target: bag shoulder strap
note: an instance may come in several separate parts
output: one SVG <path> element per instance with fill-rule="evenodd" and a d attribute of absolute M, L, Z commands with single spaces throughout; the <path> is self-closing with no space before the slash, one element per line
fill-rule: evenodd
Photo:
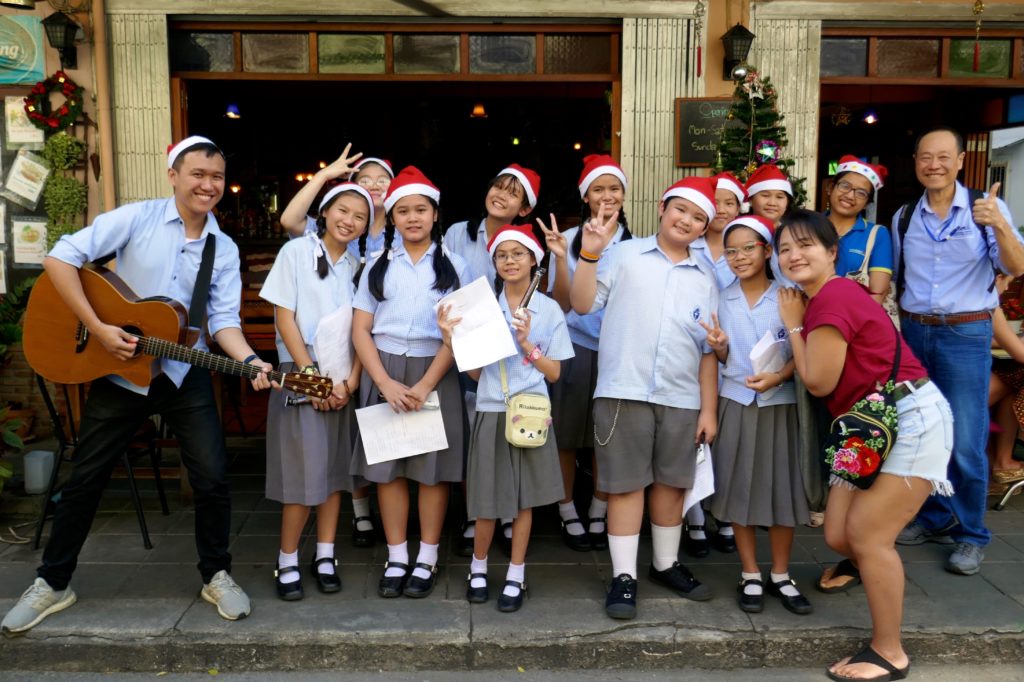
<path fill-rule="evenodd" d="M 216 236 L 210 232 L 206 238 L 199 270 L 197 276 L 189 310 L 189 325 L 200 330 L 204 325 L 209 294 L 216 248 Z"/>
<path fill-rule="evenodd" d="M 916 204 L 915 202 L 908 202 L 901 207 L 900 214 L 900 218 L 897 225 L 896 241 L 899 246 L 899 254 L 897 266 L 897 280 L 896 284 L 897 300 L 901 297 L 905 284 L 905 251 L 903 247 L 904 239 L 909 227 L 912 217 L 912 213 Z"/>
<path fill-rule="evenodd" d="M 890 320 L 895 336 L 896 344 L 894 361 L 889 380 L 895 386 L 896 381 L 901 361 L 902 339 L 900 331 L 896 327 Z"/>
<path fill-rule="evenodd" d="M 985 193 L 981 190 L 972 188 L 968 188 L 968 207 L 973 208 L 975 202 L 984 198 Z M 987 290 L 990 294 L 994 290 L 996 278 L 1000 272 L 998 264 L 992 260 L 993 278 Z M 986 248 L 986 254 L 988 251 L 988 235 L 984 226 L 974 221 L 972 215 L 972 221 L 980 232 Z"/>
<path fill-rule="evenodd" d="M 506 367 L 507 358 L 499 361 L 499 367 L 501 382 L 502 393 L 505 404 L 508 405 L 510 399 L 508 379 Z"/>
<path fill-rule="evenodd" d="M 865 254 L 861 265 L 858 272 L 868 272 L 869 263 L 878 232 L 882 225 L 876 223 L 873 226 L 869 234 L 865 249 Z"/>

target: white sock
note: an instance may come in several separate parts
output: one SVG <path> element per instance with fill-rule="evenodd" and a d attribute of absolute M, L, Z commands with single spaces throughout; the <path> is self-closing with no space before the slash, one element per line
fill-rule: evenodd
<path fill-rule="evenodd" d="M 582 525 L 578 520 L 578 515 L 573 501 L 569 501 L 571 502 L 558 504 L 559 514 L 563 523 L 573 519 L 577 519 L 575 523 L 570 523 L 565 526 L 567 532 L 571 535 L 578 536 L 583 535 L 585 531 Z"/>
<path fill-rule="evenodd" d="M 689 537 L 694 540 L 704 540 L 707 538 L 704 528 L 706 520 L 705 514 L 700 504 L 694 504 L 686 513 L 684 518 L 689 527 L 688 532 Z M 695 529 L 694 526 L 701 527 Z"/>
<path fill-rule="evenodd" d="M 317 542 L 316 549 L 316 559 L 328 557 L 334 557 L 334 543 L 323 543 Z M 317 571 L 322 574 L 326 574 L 331 575 L 335 574 L 335 567 L 333 562 L 324 562 L 317 565 Z"/>
<path fill-rule="evenodd" d="M 719 523 L 718 534 L 725 537 L 734 537 L 734 532 L 731 524 Z"/>
<path fill-rule="evenodd" d="M 467 523 L 463 532 L 463 538 L 475 538 L 475 519 L 469 519 Z"/>
<path fill-rule="evenodd" d="M 588 529 L 589 533 L 597 534 L 605 532 L 606 528 L 606 523 L 602 520 L 594 520 L 597 519 L 605 519 L 607 515 L 607 508 L 608 504 L 606 500 L 602 501 L 596 497 L 592 497 L 588 513 L 588 517 L 590 521 Z"/>
<path fill-rule="evenodd" d="M 470 572 L 472 574 L 476 574 L 478 573 L 486 575 L 488 563 L 486 555 L 483 559 L 477 559 L 474 553 L 471 561 Z M 487 582 L 485 578 L 472 578 L 469 585 L 473 588 L 479 588 L 486 587 Z"/>
<path fill-rule="evenodd" d="M 403 542 L 396 545 L 388 545 L 388 562 L 392 564 L 397 563 L 408 564 L 409 559 L 407 542 Z M 405 569 L 391 566 L 385 570 L 384 577 L 399 577 L 405 574 Z"/>
<path fill-rule="evenodd" d="M 780 574 L 770 572 L 771 579 L 773 583 L 777 583 L 785 581 L 785 584 L 780 587 L 780 592 L 787 597 L 793 597 L 799 595 L 799 591 L 794 585 L 790 583 L 790 576 L 787 570 L 787 572 Z"/>
<path fill-rule="evenodd" d="M 505 538 L 510 540 L 512 536 L 512 529 L 513 519 L 506 519 L 504 518 L 500 520 L 503 534 Z"/>
<path fill-rule="evenodd" d="M 438 559 L 438 544 L 428 544 L 421 541 L 418 554 L 416 559 L 416 563 L 423 563 L 432 566 L 436 566 Z M 413 575 L 422 579 L 429 579 L 431 575 L 430 571 L 420 568 L 413 569 Z"/>
<path fill-rule="evenodd" d="M 753 596 L 762 595 L 763 593 L 763 589 L 762 585 L 752 584 L 745 585 L 743 590 L 744 594 Z M 741 572 L 741 578 L 746 581 L 749 580 L 762 580 L 762 575 L 760 572 L 752 573 Z"/>
<path fill-rule="evenodd" d="M 608 542 L 612 563 L 612 572 L 615 577 L 625 574 L 636 580 L 637 574 L 636 564 L 639 541 L 639 534 L 623 536 L 608 535 Z"/>
<path fill-rule="evenodd" d="M 682 522 L 677 526 L 664 527 L 651 523 L 652 543 L 653 555 L 652 560 L 655 570 L 662 571 L 669 569 L 677 562 L 682 529 Z"/>
<path fill-rule="evenodd" d="M 517 565 L 510 562 L 506 577 L 506 581 L 515 581 L 521 584 L 525 583 L 525 563 Z M 518 587 L 506 585 L 503 590 L 503 595 L 510 597 L 517 597 L 521 591 Z"/>
<path fill-rule="evenodd" d="M 371 514 L 370 509 L 370 501 L 369 496 L 359 499 L 352 498 L 353 511 L 356 518 L 367 517 L 366 519 L 358 521 L 356 525 L 357 530 L 364 532 L 373 531 L 373 525 L 369 518 Z"/>
<path fill-rule="evenodd" d="M 298 550 L 289 554 L 279 550 L 278 568 L 298 567 Z M 299 581 L 301 576 L 299 572 L 290 571 L 279 576 L 278 580 L 284 584 L 290 584 Z"/>

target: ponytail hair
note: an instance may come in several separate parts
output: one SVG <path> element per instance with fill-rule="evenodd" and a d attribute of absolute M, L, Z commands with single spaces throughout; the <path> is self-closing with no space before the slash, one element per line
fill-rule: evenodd
<path fill-rule="evenodd" d="M 432 226 L 430 236 L 436 247 L 433 257 L 433 266 L 435 278 L 433 289 L 441 292 L 458 289 L 460 285 L 458 275 L 453 265 L 444 253 L 442 242 L 441 217 L 438 205 L 433 199 L 427 198 L 435 210 L 436 218 Z M 396 230 L 390 210 L 385 225 L 385 233 L 384 251 L 371 268 L 368 278 L 369 289 L 371 293 L 378 302 L 385 300 L 384 289 L 385 275 L 390 263 L 394 239 Z M 365 248 L 361 244 L 361 253 Z"/>
<path fill-rule="evenodd" d="M 574 257 L 578 260 L 582 249 L 582 238 L 583 228 L 586 222 L 591 219 L 591 212 L 590 205 L 582 201 L 580 215 L 580 224 L 572 243 L 570 249 Z M 618 222 L 623 226 L 623 234 L 620 241 L 626 241 L 633 237 L 628 225 L 628 220 L 624 208 L 619 210 L 619 215 Z"/>
<path fill-rule="evenodd" d="M 370 227 L 369 224 L 358 239 L 359 263 L 353 278 L 353 285 L 358 286 L 361 275 L 365 267 L 366 261 L 366 244 Z"/>
<path fill-rule="evenodd" d="M 316 218 L 317 233 L 316 233 L 318 241 L 317 245 L 318 253 L 316 261 L 316 268 L 318 276 L 322 280 L 326 278 L 329 272 L 329 264 L 326 251 L 323 245 L 322 240 L 326 231 L 326 222 L 323 211 Z"/>

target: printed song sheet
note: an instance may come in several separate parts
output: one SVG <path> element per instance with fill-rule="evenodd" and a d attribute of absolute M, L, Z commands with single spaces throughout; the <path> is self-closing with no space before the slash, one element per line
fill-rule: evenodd
<path fill-rule="evenodd" d="M 375 464 L 446 449 L 448 445 L 439 404 L 438 394 L 435 390 L 429 394 L 424 408 L 418 411 L 396 413 L 387 402 L 356 410 L 356 416 L 368 464 Z"/>
<path fill-rule="evenodd" d="M 711 447 L 704 443 L 697 445 L 697 462 L 693 487 L 685 491 L 682 512 L 684 518 L 688 509 L 714 493 L 714 473 L 711 458 Z"/>
<path fill-rule="evenodd" d="M 480 368 L 518 353 L 509 326 L 493 292 L 483 276 L 473 282 L 442 298 L 436 306 L 451 305 L 449 317 L 462 319 L 453 331 L 452 344 L 456 363 L 460 372 Z"/>
<path fill-rule="evenodd" d="M 781 371 L 789 359 L 789 348 L 785 339 L 777 339 L 770 330 L 753 346 L 750 355 L 754 375 L 764 373 Z M 762 397 L 766 399 L 771 397 L 780 389 L 778 385 L 761 393 Z"/>

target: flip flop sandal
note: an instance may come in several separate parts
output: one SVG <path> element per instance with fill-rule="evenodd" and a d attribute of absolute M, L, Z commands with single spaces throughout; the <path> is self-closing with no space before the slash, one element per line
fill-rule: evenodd
<path fill-rule="evenodd" d="M 826 668 L 826 672 L 829 678 L 838 682 L 853 682 L 858 680 L 862 682 L 888 682 L 892 680 L 902 680 L 906 678 L 910 668 L 909 664 L 900 670 L 879 654 L 869 645 L 849 659 L 845 665 L 860 663 L 869 663 L 882 668 L 888 672 L 872 677 L 855 677 L 843 676 Z"/>
<path fill-rule="evenodd" d="M 852 578 L 843 584 L 829 587 L 824 586 L 822 583 L 825 578 L 824 573 L 815 584 L 818 591 L 827 594 L 833 594 L 846 591 L 862 583 L 859 571 L 852 563 L 849 559 L 843 559 L 834 566 L 832 574 L 826 579 L 830 581 L 842 577 Z"/>

